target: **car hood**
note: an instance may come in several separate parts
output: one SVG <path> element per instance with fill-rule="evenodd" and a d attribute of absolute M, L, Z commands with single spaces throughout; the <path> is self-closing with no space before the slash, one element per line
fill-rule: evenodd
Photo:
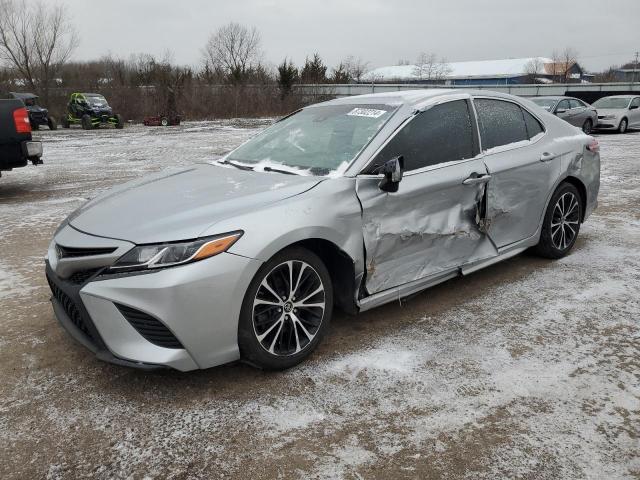
<path fill-rule="evenodd" d="M 167 171 L 127 183 L 106 192 L 85 204 L 69 216 L 68 221 L 72 227 L 89 234 L 129 241 L 138 244 L 142 244 L 198 238 L 209 227 L 221 220 L 260 208 L 307 191 L 322 181 L 323 177 L 291 175 L 248 171 L 204 164 L 184 169 Z"/>
<path fill-rule="evenodd" d="M 606 109 L 598 108 L 597 110 L 597 114 L 600 115 L 615 115 L 616 117 L 621 116 L 625 113 L 625 110 L 621 109 Z"/>

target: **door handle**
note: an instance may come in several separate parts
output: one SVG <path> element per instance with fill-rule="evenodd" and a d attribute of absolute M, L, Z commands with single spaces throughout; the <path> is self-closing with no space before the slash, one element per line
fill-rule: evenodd
<path fill-rule="evenodd" d="M 554 154 L 549 152 L 545 152 L 541 155 L 540 160 L 540 161 L 545 162 L 551 161 L 552 160 L 558 156 Z"/>
<path fill-rule="evenodd" d="M 466 179 L 462 182 L 465 185 L 474 185 L 487 183 L 491 178 L 491 175 L 485 174 L 481 175 L 475 176 L 471 176 Z"/>

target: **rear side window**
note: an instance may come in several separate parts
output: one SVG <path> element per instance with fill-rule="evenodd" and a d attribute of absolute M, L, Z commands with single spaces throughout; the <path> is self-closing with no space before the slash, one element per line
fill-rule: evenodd
<path fill-rule="evenodd" d="M 375 166 L 379 166 L 394 157 L 403 155 L 405 164 L 405 170 L 408 171 L 442 163 L 472 158 L 475 156 L 471 117 L 467 101 L 463 100 L 457 100 L 434 106 L 426 111 L 419 114 L 402 128 L 389 142 L 376 157 Z"/>
<path fill-rule="evenodd" d="M 524 113 L 525 122 L 529 139 L 533 138 L 539 134 L 544 132 L 544 129 L 540 122 L 531 114 L 526 110 L 522 108 L 523 115 Z"/>
<path fill-rule="evenodd" d="M 640 107 L 640 97 L 636 97 L 631 103 L 631 106 L 635 106 Z"/>
<path fill-rule="evenodd" d="M 507 145 L 529 139 L 524 116 L 522 110 L 517 104 L 501 100 L 487 99 L 475 99 L 474 102 L 477 112 L 483 149 L 486 150 L 497 147 Z"/>

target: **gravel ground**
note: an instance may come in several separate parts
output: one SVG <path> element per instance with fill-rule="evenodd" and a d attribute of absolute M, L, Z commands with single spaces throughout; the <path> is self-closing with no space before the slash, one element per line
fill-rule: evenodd
<path fill-rule="evenodd" d="M 124 130 L 40 132 L 45 145 L 45 165 L 6 172 L 0 180 L 0 408 L 0 478 L 390 478 L 455 478 L 608 479 L 640 477 L 640 133 L 599 136 L 604 164 L 599 208 L 582 229 L 573 253 L 560 261 L 543 260 L 527 253 L 464 278 L 456 279 L 422 293 L 402 305 L 391 304 L 353 318 L 337 313 L 328 339 L 304 365 L 282 373 L 264 373 L 239 363 L 186 374 L 170 371 L 147 373 L 102 363 L 63 332 L 53 317 L 41 260 L 57 224 L 80 203 L 115 184 L 162 168 L 212 159 L 263 128 L 269 120 L 189 123 L 172 129 L 129 127 Z"/>

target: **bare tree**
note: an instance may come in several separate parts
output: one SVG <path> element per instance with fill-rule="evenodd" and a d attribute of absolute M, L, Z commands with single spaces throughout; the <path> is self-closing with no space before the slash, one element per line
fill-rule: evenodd
<path fill-rule="evenodd" d="M 52 5 L 39 2 L 31 3 L 14 0 L 0 0 L 0 60 L 16 70 L 30 88 L 43 97 L 44 101 L 48 103 L 50 86 L 60 69 L 68 60 L 78 44 L 78 36 L 65 7 L 61 5 Z"/>
<path fill-rule="evenodd" d="M 444 58 L 439 59 L 435 53 L 431 53 L 421 52 L 417 58 L 413 73 L 419 80 L 434 81 L 442 81 L 450 74 L 452 70 L 450 66 Z"/>
<path fill-rule="evenodd" d="M 255 27 L 249 28 L 238 23 L 232 22 L 212 33 L 203 50 L 205 68 L 214 71 L 221 69 L 226 73 L 231 83 L 235 85 L 240 84 L 244 81 L 249 71 L 259 65 L 261 54 L 261 36 Z"/>
<path fill-rule="evenodd" d="M 561 83 L 567 83 L 571 77 L 571 71 L 578 59 L 578 52 L 574 49 L 570 47 L 567 47 L 561 52 L 554 51 L 552 55 L 553 67 L 552 66 L 554 80 Z"/>
<path fill-rule="evenodd" d="M 526 74 L 527 82 L 531 84 L 537 83 L 537 79 L 544 71 L 544 63 L 539 57 L 535 57 L 526 63 L 524 69 L 525 69 L 524 73 Z"/>
<path fill-rule="evenodd" d="M 353 55 L 349 55 L 340 63 L 343 65 L 346 72 L 349 77 L 349 80 L 353 80 L 359 82 L 368 69 L 369 62 L 364 61 L 359 57 L 354 57 Z"/>

